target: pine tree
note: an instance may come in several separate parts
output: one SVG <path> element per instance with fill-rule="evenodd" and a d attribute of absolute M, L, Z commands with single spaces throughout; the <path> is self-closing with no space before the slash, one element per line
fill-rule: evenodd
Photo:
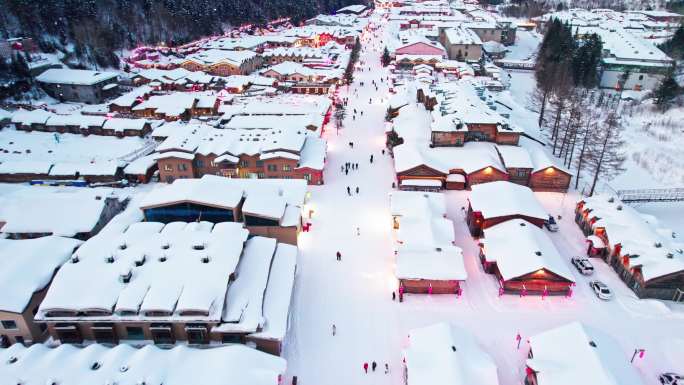
<path fill-rule="evenodd" d="M 388 49 L 386 46 L 383 51 L 383 54 L 381 60 L 383 66 L 386 66 L 390 64 L 391 60 L 390 54 Z"/>
<path fill-rule="evenodd" d="M 680 92 L 680 88 L 675 79 L 674 75 L 674 71 L 669 71 L 669 72 L 656 89 L 654 90 L 653 95 L 655 100 L 655 104 L 662 110 L 666 110 L 670 103 Z"/>

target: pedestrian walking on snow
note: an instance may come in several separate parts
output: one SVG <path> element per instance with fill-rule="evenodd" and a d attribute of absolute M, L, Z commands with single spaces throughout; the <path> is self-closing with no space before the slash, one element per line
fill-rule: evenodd
<path fill-rule="evenodd" d="M 337 251 L 336 255 L 337 259 L 337 261 L 341 261 L 341 255 L 340 251 Z"/>
<path fill-rule="evenodd" d="M 369 363 L 365 362 L 364 361 L 363 368 L 366 374 L 368 373 L 368 364 Z"/>
<path fill-rule="evenodd" d="M 372 371 L 375 371 L 377 366 L 377 364 L 374 360 L 372 363 Z"/>
<path fill-rule="evenodd" d="M 388 374 L 389 372 L 389 367 L 387 363 L 385 363 L 385 374 Z"/>
<path fill-rule="evenodd" d="M 345 171 L 345 167 L 343 164 L 341 167 L 341 172 L 344 172 Z"/>
<path fill-rule="evenodd" d="M 359 188 L 357 185 L 356 190 L 356 194 L 359 194 Z"/>
<path fill-rule="evenodd" d="M 358 163 L 355 163 L 355 167 L 358 171 L 358 167 L 359 167 Z"/>
<path fill-rule="evenodd" d="M 336 334 L 336 326 L 334 323 L 332 326 L 332 335 L 335 336 Z"/>
<path fill-rule="evenodd" d="M 347 186 L 347 191 L 349 196 L 351 196 L 351 190 L 349 186 Z"/>
<path fill-rule="evenodd" d="M 360 236 L 360 229 L 361 228 L 357 227 L 357 236 Z"/>
<path fill-rule="evenodd" d="M 395 301 L 396 299 L 396 293 L 394 290 L 392 293 L 392 300 Z"/>
<path fill-rule="evenodd" d="M 348 175 L 349 168 L 348 170 L 348 168 L 344 170 L 346 176 L 347 175 Z"/>
<path fill-rule="evenodd" d="M 372 165 L 373 161 L 373 156 L 371 153 L 370 158 L 370 162 Z"/>

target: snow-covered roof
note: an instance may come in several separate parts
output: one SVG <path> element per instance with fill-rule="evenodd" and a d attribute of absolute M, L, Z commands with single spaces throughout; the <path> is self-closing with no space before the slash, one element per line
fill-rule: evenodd
<path fill-rule="evenodd" d="M 263 179 L 257 180 L 241 178 L 228 178 L 211 175 L 205 175 L 200 179 L 177 179 L 170 185 L 161 186 L 153 190 L 142 200 L 141 207 L 145 209 L 183 202 L 190 202 L 224 208 L 236 208 L 244 196 L 248 199 L 253 194 L 257 195 L 264 200 L 273 199 L 283 199 L 287 205 L 300 207 L 303 205 L 307 189 L 306 181 L 302 179 Z"/>
<path fill-rule="evenodd" d="M 458 246 L 445 246 L 438 249 L 417 251 L 411 250 L 404 250 L 401 246 L 397 252 L 396 269 L 395 274 L 398 279 L 450 280 L 455 280 L 462 281 L 467 278 L 467 274 L 464 263 L 462 251 Z"/>
<path fill-rule="evenodd" d="M 592 197 L 582 199 L 584 203 L 583 210 L 591 210 L 588 217 L 598 219 L 592 224 L 592 228 L 604 228 L 611 247 L 621 244 L 621 254 L 630 256 L 630 267 L 640 266 L 642 275 L 646 281 L 674 273 L 684 271 L 684 243 L 675 238 L 672 230 L 662 226 L 658 219 L 654 216 L 642 214 L 632 207 L 623 203 L 619 199 L 598 193 Z"/>
<path fill-rule="evenodd" d="M 218 321 L 223 308 L 226 289 L 231 275 L 235 270 L 243 250 L 243 245 L 249 234 L 241 223 L 229 222 L 214 224 L 207 222 L 173 222 L 166 225 L 154 222 L 139 222 L 131 225 L 121 233 L 107 233 L 83 244 L 68 263 L 59 270 L 40 308 L 39 317 L 50 318 L 51 311 L 67 311 L 78 312 L 97 310 L 104 313 L 101 318 L 139 319 L 148 316 L 146 312 L 163 312 L 170 316 L 183 317 L 185 312 L 200 312 L 202 319 Z M 130 274 L 130 282 L 124 283 L 121 277 Z M 82 287 L 90 288 L 84 293 Z"/>
<path fill-rule="evenodd" d="M 117 161 L 105 161 L 101 162 L 56 162 L 50 170 L 49 175 L 54 176 L 72 176 L 76 177 L 78 175 L 79 177 L 86 176 L 115 176 L 119 167 Z"/>
<path fill-rule="evenodd" d="M 472 192 L 469 199 L 472 210 L 481 212 L 485 219 L 515 215 L 521 215 L 534 218 L 547 219 L 548 215 L 546 211 L 539 202 L 532 191 L 528 187 L 506 181 L 497 181 L 486 183 L 478 184 L 471 186 Z"/>
<path fill-rule="evenodd" d="M 60 68 L 58 69 L 49 69 L 41 74 L 36 79 L 38 82 L 54 84 L 87 85 L 93 85 L 105 81 L 118 78 L 118 74 L 114 72 L 103 72 L 86 70 L 74 69 Z"/>
<path fill-rule="evenodd" d="M 456 26 L 458 27 L 448 28 L 443 31 L 445 35 L 450 44 L 467 45 L 480 45 L 483 43 L 479 37 L 472 29 L 461 26 Z"/>
<path fill-rule="evenodd" d="M 483 385 L 498 385 L 497 368 L 492 358 L 479 345 L 470 332 L 448 323 L 439 323 L 425 327 L 411 330 L 409 334 L 410 346 L 404 350 L 404 356 L 407 374 L 406 385 L 433 385 L 437 384 L 464 385 L 474 384 Z"/>
<path fill-rule="evenodd" d="M 398 172 L 406 171 L 418 166 L 423 165 L 427 166 L 444 174 L 448 174 L 452 170 L 462 170 L 468 174 L 490 167 L 506 174 L 506 169 L 499 156 L 495 144 L 484 142 L 467 142 L 461 147 L 440 147 L 430 148 L 427 144 L 419 145 L 413 145 L 409 143 L 405 143 L 394 148 L 395 162 L 395 170 Z"/>
<path fill-rule="evenodd" d="M 228 63 L 234 66 L 239 66 L 258 55 L 256 53 L 248 50 L 233 51 L 229 50 L 212 49 L 201 51 L 186 57 L 186 61 L 190 61 L 209 66 L 218 64 L 224 62 Z"/>
<path fill-rule="evenodd" d="M 486 259 L 488 261 L 496 263 L 503 279 L 508 280 L 520 277 L 543 269 L 560 276 L 570 281 L 574 281 L 574 277 L 551 240 L 543 230 L 521 219 L 514 219 L 495 225 L 484 230 L 484 237 L 481 241 Z"/>
<path fill-rule="evenodd" d="M 33 189 L 29 190 L 20 190 L 2 197 L 0 208 L 0 220 L 7 223 L 0 229 L 1 233 L 47 233 L 64 236 L 71 237 L 79 233 L 88 233 L 95 228 L 105 207 L 105 199 L 112 194 L 112 189 L 86 189 L 54 190 Z"/>
<path fill-rule="evenodd" d="M 263 304 L 263 314 L 266 321 L 262 326 L 262 330 L 249 336 L 256 338 L 283 341 L 288 327 L 289 311 L 294 285 L 298 250 L 296 246 L 280 243 L 277 248 L 273 259 Z"/>
<path fill-rule="evenodd" d="M 462 250 L 454 245 L 454 233 L 453 222 L 446 218 L 446 202 L 443 193 L 433 193 L 406 191 L 395 191 L 390 194 L 390 210 L 395 221 L 399 226 L 395 236 L 399 244 L 396 251 L 397 258 L 395 275 L 400 279 L 466 280 L 467 274 L 463 261 Z"/>
<path fill-rule="evenodd" d="M 29 347 L 19 344 L 15 344 L 10 347 L 0 349 L 0 376 L 4 383 L 32 385 L 57 384 L 64 385 L 99 384 L 138 385 L 184 385 L 191 384 L 214 385 L 274 385 L 287 368 L 285 359 L 237 344 L 206 349 L 195 349 L 184 346 L 177 346 L 171 349 L 161 349 L 151 344 L 138 349 L 124 343 L 113 347 L 95 344 L 80 348 L 65 343 L 53 349 L 43 344 L 34 344 Z M 94 363 L 101 364 L 97 370 L 92 369 Z M 11 357 L 16 358 L 16 362 L 9 364 Z"/>
<path fill-rule="evenodd" d="M 537 381 L 538 385 L 572 385 L 581 384 L 604 385 L 644 385 L 635 367 L 629 363 L 629 358 L 614 338 L 601 331 L 578 322 L 574 322 L 530 337 L 529 342 L 534 358 L 527 358 L 527 366 L 536 372 Z"/>
<path fill-rule="evenodd" d="M 132 162 L 127 165 L 124 169 L 124 174 L 135 175 L 143 175 L 147 173 L 149 169 L 156 165 L 156 154 L 151 154 L 136 159 Z"/>
<path fill-rule="evenodd" d="M 45 124 L 49 118 L 53 116 L 52 113 L 42 109 L 28 110 L 18 109 L 20 110 L 15 111 L 12 117 L 11 121 L 14 125 L 18 123 L 23 125 L 40 124 Z"/>
<path fill-rule="evenodd" d="M 82 242 L 78 240 L 54 236 L 21 240 L 0 239 L 0 290 L 3 294 L 0 298 L 0 311 L 19 313 L 23 312 L 30 301 L 33 294 L 45 288 L 49 283 L 54 273 L 64 262 L 68 260 L 72 253 Z"/>
<path fill-rule="evenodd" d="M 273 258 L 278 244 L 275 239 L 256 236 L 247 241 L 244 254 L 236 271 L 237 279 L 230 284 L 226 293 L 225 305 L 221 319 L 223 323 L 213 328 L 211 332 L 255 332 L 264 324 L 263 307 L 264 297 Z"/>
<path fill-rule="evenodd" d="M 4 160 L 0 165 L 0 174 L 28 174 L 47 175 L 54 164 L 52 162 L 24 160 Z"/>
<path fill-rule="evenodd" d="M 498 145 L 497 149 L 501 155 L 503 161 L 506 168 L 518 168 L 533 169 L 533 163 L 529 153 L 525 148 L 517 146 L 505 145 Z"/>

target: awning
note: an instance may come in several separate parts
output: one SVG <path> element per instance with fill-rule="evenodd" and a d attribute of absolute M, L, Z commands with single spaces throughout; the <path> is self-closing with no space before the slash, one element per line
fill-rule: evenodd
<path fill-rule="evenodd" d="M 591 242 L 592 246 L 593 247 L 598 249 L 605 248 L 606 246 L 603 240 L 597 236 L 595 235 L 590 235 L 585 239 L 589 242 Z"/>

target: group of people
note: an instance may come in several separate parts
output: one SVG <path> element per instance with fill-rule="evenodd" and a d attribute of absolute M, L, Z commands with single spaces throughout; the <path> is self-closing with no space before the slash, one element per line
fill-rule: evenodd
<path fill-rule="evenodd" d="M 345 164 L 341 166 L 341 172 L 345 173 L 345 175 L 348 175 L 350 169 L 353 170 L 358 170 L 358 163 L 356 163 L 346 162 Z"/>
<path fill-rule="evenodd" d="M 370 367 L 373 372 L 375 372 L 377 368 L 377 363 L 374 361 L 373 360 L 370 366 Z M 367 374 L 369 369 L 369 365 L 368 362 L 364 362 L 363 367 L 365 373 Z M 385 374 L 388 374 L 389 372 L 389 366 L 386 362 L 385 365 Z"/>

